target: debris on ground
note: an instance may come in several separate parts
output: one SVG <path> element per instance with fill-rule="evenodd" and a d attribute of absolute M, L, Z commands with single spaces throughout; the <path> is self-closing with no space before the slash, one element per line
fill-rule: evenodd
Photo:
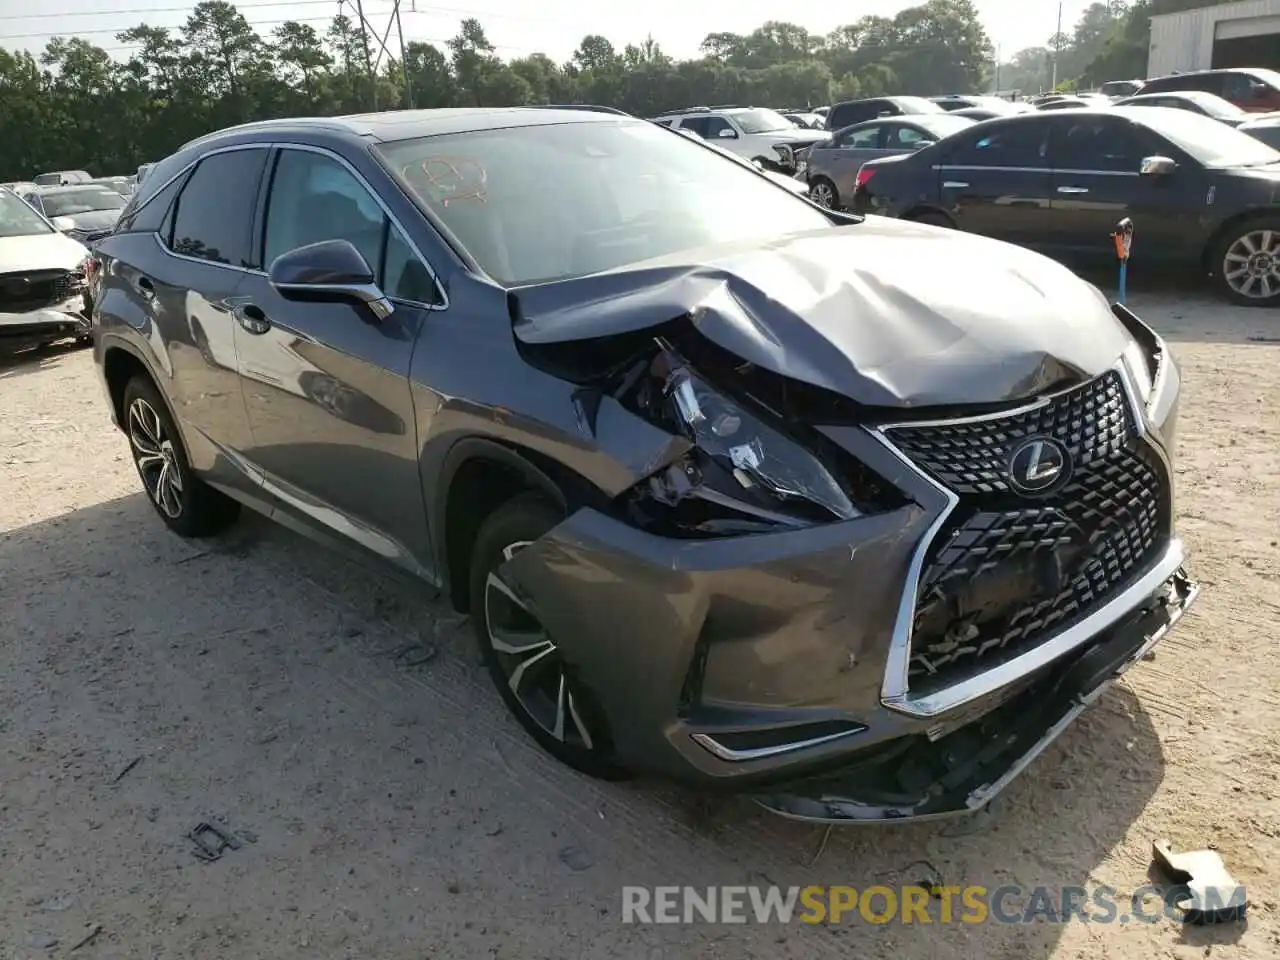
<path fill-rule="evenodd" d="M 112 779 L 112 783 L 117 783 L 135 768 L 139 765 L 143 758 L 142 756 L 137 756 L 120 769 Z"/>
<path fill-rule="evenodd" d="M 559 851 L 559 859 L 575 872 L 585 871 L 594 865 L 592 858 L 583 850 L 576 846 L 571 845 L 563 848 Z"/>
<path fill-rule="evenodd" d="M 76 942 L 68 948 L 68 952 L 73 952 L 91 943 L 102 931 L 102 925 L 97 923 L 93 923 L 89 927 L 85 934 Z"/>
<path fill-rule="evenodd" d="M 1202 850 L 1174 853 L 1168 840 L 1159 840 L 1153 843 L 1153 859 L 1155 867 L 1176 886 L 1172 902 L 1183 912 L 1183 921 L 1194 925 L 1232 922 L 1244 919 L 1247 906 L 1246 891 L 1229 873 L 1219 853 L 1212 850 Z"/>
<path fill-rule="evenodd" d="M 238 850 L 241 846 L 239 840 L 229 833 L 207 822 L 202 822 L 186 834 L 188 838 L 194 845 L 193 855 L 205 862 L 212 862 L 218 860 L 226 850 Z"/>

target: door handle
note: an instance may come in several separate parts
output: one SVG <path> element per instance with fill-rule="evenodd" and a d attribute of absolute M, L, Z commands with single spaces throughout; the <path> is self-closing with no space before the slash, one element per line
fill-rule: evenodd
<path fill-rule="evenodd" d="M 1086 194 L 1090 191 L 1088 188 L 1075 186 L 1059 186 L 1056 191 L 1061 194 Z"/>
<path fill-rule="evenodd" d="M 145 276 L 139 276 L 135 283 L 135 287 L 144 300 L 151 301 L 155 299 L 156 295 L 156 290 L 151 280 Z"/>
<path fill-rule="evenodd" d="M 957 181 L 945 181 L 942 185 L 944 189 L 960 189 L 967 188 L 971 185 L 967 182 Z"/>
<path fill-rule="evenodd" d="M 271 328 L 271 322 L 260 308 L 253 304 L 244 304 L 235 308 L 234 314 L 238 323 L 246 332 L 256 335 L 266 334 Z"/>

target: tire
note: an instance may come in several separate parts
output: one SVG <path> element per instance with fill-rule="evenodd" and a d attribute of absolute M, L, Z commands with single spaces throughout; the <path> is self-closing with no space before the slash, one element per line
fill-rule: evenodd
<path fill-rule="evenodd" d="M 1215 284 L 1223 295 L 1232 302 L 1247 306 L 1264 307 L 1280 305 L 1280 217 L 1265 217 L 1248 220 L 1231 228 L 1213 247 L 1210 264 Z"/>
<path fill-rule="evenodd" d="M 565 764 L 592 777 L 616 781 L 629 775 L 613 761 L 611 739 L 596 701 L 559 658 L 555 646 L 531 612 L 497 576 L 498 569 L 518 550 L 542 537 L 562 520 L 561 514 L 537 494 L 526 494 L 505 503 L 482 523 L 473 548 L 470 573 L 471 616 L 482 657 L 501 698 L 514 716 L 543 749 Z"/>
<path fill-rule="evenodd" d="M 926 211 L 908 218 L 912 221 L 928 225 L 949 229 L 954 229 L 954 225 L 950 219 L 944 214 L 936 212 Z"/>
<path fill-rule="evenodd" d="M 809 197 L 816 205 L 835 210 L 841 209 L 841 203 L 838 191 L 833 181 L 823 176 L 817 176 L 809 183 Z"/>
<path fill-rule="evenodd" d="M 199 538 L 213 536 L 228 528 L 238 516 L 240 507 L 238 503 L 198 479 L 190 469 L 188 456 L 168 408 L 153 382 L 147 376 L 137 375 L 126 384 L 123 400 L 124 429 L 129 441 L 131 454 L 145 491 L 153 507 L 169 529 L 185 538 Z"/>

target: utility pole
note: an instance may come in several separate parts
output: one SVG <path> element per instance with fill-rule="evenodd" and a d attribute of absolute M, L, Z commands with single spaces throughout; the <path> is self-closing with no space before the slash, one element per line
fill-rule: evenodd
<path fill-rule="evenodd" d="M 378 108 L 377 97 L 377 83 L 373 67 L 366 26 L 366 22 L 363 12 L 362 0 L 355 0 L 356 9 L 360 22 L 360 32 L 366 67 L 369 78 L 373 110 L 376 112 Z"/>
<path fill-rule="evenodd" d="M 412 110 L 414 105 L 412 88 L 407 65 L 407 58 L 400 9 L 402 0 L 396 0 L 393 11 L 399 39 L 402 71 L 406 108 Z"/>
<path fill-rule="evenodd" d="M 1058 63 L 1061 46 L 1062 6 L 1062 0 L 1059 0 L 1057 12 L 1057 28 L 1054 35 L 1054 52 L 1053 57 L 1051 91 L 1056 91 L 1058 71 Z"/>
<path fill-rule="evenodd" d="M 1001 63 L 1000 46 L 997 42 L 995 46 L 995 83 L 994 92 L 998 95 L 1001 89 L 1000 80 Z"/>

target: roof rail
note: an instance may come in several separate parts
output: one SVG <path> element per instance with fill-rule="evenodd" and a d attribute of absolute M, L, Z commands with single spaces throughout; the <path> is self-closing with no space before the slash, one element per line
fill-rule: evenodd
<path fill-rule="evenodd" d="M 668 110 L 656 114 L 656 116 L 668 116 L 688 113 L 701 112 L 708 112 L 713 108 L 703 105 L 701 106 L 694 106 Z"/>

